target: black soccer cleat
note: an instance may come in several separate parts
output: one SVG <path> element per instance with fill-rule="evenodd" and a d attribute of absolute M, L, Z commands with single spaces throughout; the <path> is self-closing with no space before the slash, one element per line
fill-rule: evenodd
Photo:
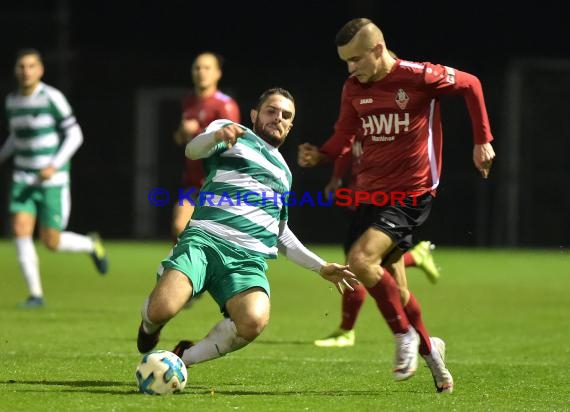
<path fill-rule="evenodd" d="M 185 340 L 181 340 L 175 347 L 172 351 L 172 353 L 176 354 L 178 357 L 182 358 L 184 351 L 188 349 L 194 345 L 195 344 L 191 341 Z"/>
<path fill-rule="evenodd" d="M 154 333 L 149 334 L 144 331 L 142 320 L 138 332 L 137 343 L 137 347 L 140 353 L 146 353 L 150 351 L 155 348 L 159 341 L 161 329 L 162 329 L 164 325 L 160 326 Z"/>

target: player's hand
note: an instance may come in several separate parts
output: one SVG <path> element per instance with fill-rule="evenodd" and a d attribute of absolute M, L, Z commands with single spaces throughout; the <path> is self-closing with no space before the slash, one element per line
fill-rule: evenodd
<path fill-rule="evenodd" d="M 473 154 L 473 159 L 475 166 L 481 173 L 483 178 L 486 179 L 489 175 L 492 164 L 495 157 L 495 153 L 493 148 L 490 143 L 480 144 L 474 145 Z"/>
<path fill-rule="evenodd" d="M 40 170 L 39 173 L 39 177 L 41 181 L 45 181 L 49 179 L 55 174 L 57 170 L 56 168 L 52 166 L 49 166 L 45 168 Z"/>
<path fill-rule="evenodd" d="M 186 136 L 192 136 L 192 137 L 200 133 L 201 131 L 200 125 L 198 121 L 195 119 L 185 119 L 183 118 L 181 122 L 181 126 Z"/>
<path fill-rule="evenodd" d="M 329 195 L 332 195 L 333 200 L 335 197 L 336 191 L 340 188 L 342 184 L 342 180 L 333 176 L 325 187 L 324 190 L 324 196 L 326 201 L 327 201 L 331 200 Z"/>
<path fill-rule="evenodd" d="M 315 166 L 320 162 L 322 154 L 318 150 L 317 146 L 307 143 L 304 143 L 298 146 L 298 162 L 299 166 L 304 167 L 311 167 Z"/>
<path fill-rule="evenodd" d="M 201 130 L 199 122 L 195 119 L 187 119 L 183 117 L 180 124 L 179 128 L 174 132 L 174 141 L 179 145 L 183 145 L 187 144 L 190 139 L 199 134 Z"/>
<path fill-rule="evenodd" d="M 327 263 L 321 267 L 320 272 L 320 276 L 332 283 L 334 283 L 339 293 L 343 294 L 346 289 L 354 291 L 353 287 L 359 284 L 355 274 L 348 270 L 348 265 L 342 265 L 335 263 Z"/>
<path fill-rule="evenodd" d="M 214 135 L 217 141 L 221 142 L 221 141 L 225 142 L 229 150 L 235 144 L 238 138 L 244 135 L 245 131 L 243 128 L 235 124 L 231 124 L 216 131 Z"/>

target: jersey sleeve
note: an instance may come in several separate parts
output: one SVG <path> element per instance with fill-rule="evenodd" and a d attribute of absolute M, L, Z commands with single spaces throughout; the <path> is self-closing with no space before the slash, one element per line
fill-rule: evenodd
<path fill-rule="evenodd" d="M 482 144 L 490 142 L 493 140 L 481 83 L 477 77 L 469 73 L 455 69 L 450 67 L 437 64 L 425 63 L 424 79 L 426 87 L 436 96 L 443 95 L 461 95 L 464 97 L 471 120 L 472 125 L 473 139 L 476 144 Z"/>
<path fill-rule="evenodd" d="M 352 104 L 349 94 L 349 78 L 343 87 L 339 115 L 334 127 L 334 134 L 321 146 L 320 151 L 333 161 L 343 153 L 350 151 L 353 139 L 359 127 L 359 118 L 357 113 Z"/>
<path fill-rule="evenodd" d="M 53 88 L 50 88 L 46 90 L 49 97 L 50 103 L 51 112 L 56 121 L 58 127 L 61 127 L 62 122 L 68 123 L 67 119 L 74 118 L 72 109 L 66 97 L 60 91 Z"/>
<path fill-rule="evenodd" d="M 203 160 L 203 168 L 207 176 L 210 172 L 210 171 L 216 168 L 219 160 L 219 154 L 227 150 L 227 146 L 225 142 L 214 143 L 214 133 L 218 130 L 226 126 L 235 123 L 227 119 L 219 119 L 210 123 L 203 132 L 192 139 L 190 141 L 187 145 L 185 151 L 186 157 L 195 160 L 199 158 Z M 196 150 L 204 153 L 199 157 L 191 157 L 189 147 L 194 146 L 199 143 L 199 147 Z M 209 140 L 212 140 L 213 146 L 210 146 Z M 204 147 L 200 148 L 202 145 L 202 140 L 204 143 Z"/>

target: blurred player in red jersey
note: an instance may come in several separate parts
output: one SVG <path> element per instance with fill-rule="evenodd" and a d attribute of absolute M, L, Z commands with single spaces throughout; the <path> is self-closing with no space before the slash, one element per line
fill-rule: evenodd
<path fill-rule="evenodd" d="M 348 261 L 351 269 L 359 278 L 375 301 L 396 338 L 395 379 L 402 380 L 413 376 L 417 367 L 418 338 L 420 352 L 430 369 L 438 392 L 452 392 L 453 379 L 444 362 L 445 345 L 442 339 L 430 337 L 423 323 L 419 305 L 411 293 L 407 290 L 403 254 L 411 245 L 413 231 L 426 220 L 439 183 L 441 167 L 442 132 L 438 98 L 447 95 L 460 95 L 464 97 L 471 118 L 474 142 L 473 159 L 476 168 L 487 179 L 495 154 L 491 145 L 492 137 L 480 81 L 474 75 L 438 64 L 410 62 L 390 56 L 382 31 L 371 20 L 359 18 L 349 21 L 336 35 L 337 53 L 347 64 L 350 75 L 343 87 L 340 111 L 333 136 L 319 148 L 306 142 L 299 147 L 299 166 L 312 167 L 329 160 L 334 160 L 354 144 L 361 155 L 355 170 L 356 175 L 355 190 L 370 196 L 357 207 L 356 214 L 362 232 L 349 250 Z M 420 192 L 419 196 L 407 197 L 402 204 L 376 206 L 371 202 L 375 191 L 389 192 Z M 402 305 L 398 287 L 406 292 L 407 298 Z"/>
<path fill-rule="evenodd" d="M 347 290 L 342 294 L 341 303 L 341 322 L 337 329 L 325 337 L 314 341 L 315 345 L 319 347 L 347 347 L 354 346 L 356 337 L 354 329 L 358 315 L 366 298 L 367 290 L 362 284 L 357 284 L 352 290 Z M 353 162 L 358 162 L 358 153 L 352 151 L 342 155 L 336 159 L 331 177 L 324 189 L 324 195 L 327 199 L 342 187 L 353 190 L 353 185 L 355 178 Z M 422 270 L 430 282 L 436 284 L 440 276 L 439 270 L 434 262 L 432 251 L 435 247 L 430 241 L 421 241 L 403 255 L 404 267 L 416 267 Z M 350 224 L 343 246 L 344 254 L 348 257 L 349 250 L 360 234 L 359 221 L 354 217 L 355 205 L 345 207 Z M 402 291 L 402 299 L 408 299 L 405 287 Z M 346 184 L 342 184 L 346 178 Z"/>
<path fill-rule="evenodd" d="M 222 57 L 212 52 L 205 52 L 198 55 L 195 59 L 192 66 L 192 77 L 194 90 L 184 98 L 182 105 L 182 116 L 180 125 L 174 134 L 174 141 L 181 146 L 186 146 L 189 140 L 203 131 L 209 123 L 217 119 L 226 119 L 240 123 L 240 112 L 239 107 L 234 99 L 218 90 L 218 84 L 222 76 Z M 196 199 L 205 177 L 201 160 L 195 160 L 185 159 L 185 167 L 182 182 L 183 188 L 187 191 L 193 189 L 192 196 Z M 180 205 L 176 202 L 173 212 L 172 229 L 174 241 L 183 230 L 190 219 L 194 210 L 194 206 L 186 200 Z"/>

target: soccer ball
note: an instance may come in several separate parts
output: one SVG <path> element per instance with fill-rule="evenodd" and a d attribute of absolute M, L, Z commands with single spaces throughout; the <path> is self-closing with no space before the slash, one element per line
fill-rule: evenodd
<path fill-rule="evenodd" d="M 171 352 L 163 350 L 157 350 L 145 354 L 137 367 L 135 374 L 138 386 L 140 392 L 153 395 L 164 395 L 182 391 L 186 385 L 187 381 L 187 370 L 182 360 L 175 354 Z"/>

